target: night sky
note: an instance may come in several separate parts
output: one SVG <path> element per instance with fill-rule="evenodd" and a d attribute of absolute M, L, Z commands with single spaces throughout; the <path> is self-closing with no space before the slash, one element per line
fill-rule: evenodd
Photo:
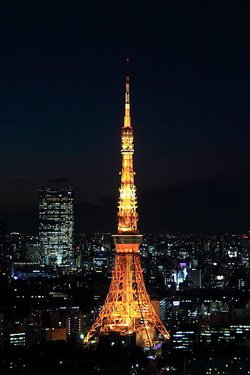
<path fill-rule="evenodd" d="M 8 231 L 16 230 L 36 233 L 38 229 L 38 189 L 44 186 L 72 186 L 75 191 L 75 230 L 83 232 L 102 231 L 115 232 L 120 163 L 120 132 L 123 119 L 125 59 L 130 57 L 132 121 L 135 135 L 135 163 L 141 232 L 244 232 L 250 228 L 250 1 L 244 1 L 117 1 L 31 1 L 1 1 L 0 12 L 0 180 L 0 220 L 6 221 Z"/>

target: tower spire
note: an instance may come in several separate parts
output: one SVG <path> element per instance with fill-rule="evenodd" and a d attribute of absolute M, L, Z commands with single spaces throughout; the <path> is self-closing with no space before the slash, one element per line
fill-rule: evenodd
<path fill-rule="evenodd" d="M 126 62 L 126 73 L 125 92 L 125 106 L 124 123 L 124 127 L 131 127 L 131 123 L 130 104 L 130 84 L 129 67 L 129 60 L 127 57 Z"/>
<path fill-rule="evenodd" d="M 120 194 L 118 205 L 118 233 L 138 233 L 137 228 L 138 215 L 137 212 L 137 205 L 136 188 L 134 182 L 134 170 L 133 163 L 134 145 L 134 141 L 133 130 L 131 125 L 130 104 L 130 78 L 128 74 L 128 58 L 127 61 L 127 71 L 125 83 L 125 109 L 124 124 L 122 128 L 121 141 L 122 150 L 121 151 L 122 160 L 121 181 L 121 186 L 119 190 Z"/>

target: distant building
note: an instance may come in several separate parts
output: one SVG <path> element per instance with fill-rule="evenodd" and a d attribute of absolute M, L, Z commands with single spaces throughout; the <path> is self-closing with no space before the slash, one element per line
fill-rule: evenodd
<path fill-rule="evenodd" d="M 217 343 L 231 343 L 243 345 L 247 345 L 247 338 L 249 338 L 250 330 L 250 324 L 244 322 L 232 323 L 224 322 L 226 323 L 220 322 L 207 322 L 200 325 L 200 343 L 209 345 L 213 345 Z"/>
<path fill-rule="evenodd" d="M 186 280 L 187 276 L 187 266 L 186 262 L 180 262 L 178 267 L 176 269 L 173 275 L 174 283 L 175 281 L 177 290 L 179 290 L 179 288 L 180 284 L 184 282 Z"/>
<path fill-rule="evenodd" d="M 67 335 L 68 339 L 77 340 L 79 340 L 84 331 L 86 331 L 86 316 L 82 314 L 82 312 L 78 310 L 78 311 L 71 310 L 71 311 L 66 317 L 65 322 L 67 330 Z"/>
<path fill-rule="evenodd" d="M 197 334 L 193 325 L 182 325 L 179 329 L 173 332 L 172 337 L 172 349 L 176 351 L 181 351 L 190 352 L 194 351 L 194 349 L 196 342 L 196 338 Z"/>
<path fill-rule="evenodd" d="M 189 272 L 189 280 L 191 283 L 192 288 L 201 288 L 202 284 L 202 278 L 201 269 L 191 269 Z"/>
<path fill-rule="evenodd" d="M 0 312 L 0 347 L 3 347 L 4 343 L 4 314 Z"/>
<path fill-rule="evenodd" d="M 0 255 L 1 259 L 3 259 L 5 258 L 5 254 L 6 238 L 6 227 L 5 222 L 2 222 L 1 220 L 0 225 Z"/>
<path fill-rule="evenodd" d="M 25 259 L 26 247 L 26 242 L 25 235 L 21 233 L 17 232 L 12 232 L 6 236 L 6 260 L 13 262 L 20 262 L 24 260 Z"/>
<path fill-rule="evenodd" d="M 51 267 L 47 266 L 45 267 L 39 263 L 27 262 L 13 262 L 11 263 L 10 274 L 14 279 L 23 279 L 23 280 L 27 279 L 42 278 L 40 277 L 47 278 L 55 278 L 57 273 L 56 270 Z"/>
<path fill-rule="evenodd" d="M 242 250 L 241 257 L 242 263 L 243 267 L 244 265 L 247 269 L 250 265 L 250 230 L 248 233 L 243 235 L 241 240 Z"/>
<path fill-rule="evenodd" d="M 46 328 L 43 333 L 44 333 L 45 341 L 66 341 L 66 328 Z"/>
<path fill-rule="evenodd" d="M 160 317 L 161 321 L 165 321 L 166 317 L 166 302 L 167 302 L 166 298 L 162 298 L 164 299 L 151 299 L 151 302 L 158 316 Z"/>
<path fill-rule="evenodd" d="M 42 259 L 42 263 L 46 265 L 72 267 L 74 264 L 73 235 L 74 222 L 73 203 L 74 196 L 71 188 L 58 189 L 56 190 L 49 188 L 45 188 L 40 190 L 39 191 L 39 236 L 41 244 Z"/>
<path fill-rule="evenodd" d="M 21 326 L 6 329 L 5 336 L 5 344 L 7 347 L 14 346 L 25 346 L 26 344 L 26 335 L 25 328 L 23 325 L 19 325 Z"/>
<path fill-rule="evenodd" d="M 40 243 L 27 243 L 26 246 L 26 261 L 29 261 L 35 263 L 39 263 L 41 259 L 41 248 Z"/>

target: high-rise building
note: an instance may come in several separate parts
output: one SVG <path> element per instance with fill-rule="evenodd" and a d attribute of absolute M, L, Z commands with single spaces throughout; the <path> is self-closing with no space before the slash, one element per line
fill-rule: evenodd
<path fill-rule="evenodd" d="M 153 347 L 157 340 L 165 340 L 169 338 L 169 334 L 156 312 L 151 302 L 145 287 L 140 259 L 140 246 L 142 242 L 142 235 L 138 234 L 137 223 L 138 219 L 136 189 L 134 181 L 133 155 L 134 153 L 133 130 L 131 125 L 130 106 L 130 88 L 129 75 L 126 76 L 125 105 L 125 113 L 121 136 L 122 150 L 121 148 L 122 164 L 120 194 L 118 205 L 118 234 L 113 236 L 115 247 L 115 259 L 111 282 L 108 294 L 101 310 L 97 318 L 84 339 L 85 343 L 97 342 L 98 336 L 103 341 L 117 339 L 128 344 L 136 340 L 136 344 L 146 347 Z"/>
<path fill-rule="evenodd" d="M 72 267 L 74 264 L 73 237 L 74 221 L 73 202 L 74 196 L 72 188 L 59 189 L 55 190 L 50 188 L 39 189 L 39 237 L 41 245 L 42 263 L 53 266 Z"/>

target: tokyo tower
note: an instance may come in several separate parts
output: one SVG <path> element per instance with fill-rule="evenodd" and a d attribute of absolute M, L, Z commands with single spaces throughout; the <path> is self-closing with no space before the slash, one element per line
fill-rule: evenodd
<path fill-rule="evenodd" d="M 155 311 L 145 287 L 140 259 L 140 246 L 142 242 L 142 235 L 139 234 L 137 227 L 138 219 L 136 189 L 134 181 L 135 172 L 133 166 L 134 143 L 133 130 L 131 125 L 130 104 L 130 82 L 129 75 L 126 75 L 125 90 L 125 110 L 124 121 L 121 133 L 121 154 L 122 160 L 121 179 L 121 183 L 119 191 L 118 212 L 118 234 L 112 236 L 115 244 L 115 254 L 114 267 L 112 273 L 112 278 L 108 293 L 103 306 L 98 316 L 84 339 L 85 343 L 95 342 L 100 336 L 117 335 L 125 338 L 134 335 L 136 339 L 136 344 L 145 347 L 153 347 L 158 339 L 164 341 L 169 339 L 169 334 Z"/>

